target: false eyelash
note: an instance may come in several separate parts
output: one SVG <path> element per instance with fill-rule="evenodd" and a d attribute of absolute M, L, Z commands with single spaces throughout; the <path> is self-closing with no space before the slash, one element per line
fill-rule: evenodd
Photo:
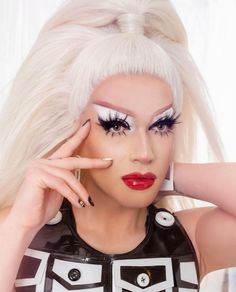
<path fill-rule="evenodd" d="M 104 120 L 100 117 L 98 117 L 99 124 L 98 122 L 97 124 L 102 127 L 106 132 L 106 134 L 110 133 L 110 131 L 113 137 L 115 133 L 116 134 L 120 135 L 122 134 L 126 135 L 125 131 L 124 130 L 121 132 L 111 132 L 111 129 L 118 125 L 128 130 L 130 130 L 130 126 L 127 122 L 126 120 L 128 116 L 127 114 L 125 117 L 126 118 L 120 118 L 118 113 L 115 114 L 115 117 L 112 117 L 111 113 L 109 113 L 109 118 L 105 120 Z"/>
<path fill-rule="evenodd" d="M 178 120 L 180 116 L 180 114 L 179 113 L 176 117 L 176 112 L 175 112 L 171 115 L 167 115 L 159 119 L 153 124 L 149 127 L 149 130 L 151 130 L 155 128 L 155 127 L 162 126 L 166 126 L 167 128 L 168 129 L 164 132 L 162 132 L 157 130 L 155 131 L 161 134 L 167 134 L 173 130 L 175 124 L 179 124 L 180 122 Z"/>

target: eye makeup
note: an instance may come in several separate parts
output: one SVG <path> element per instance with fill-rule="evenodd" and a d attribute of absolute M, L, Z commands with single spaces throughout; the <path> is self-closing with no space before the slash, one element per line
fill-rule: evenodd
<path fill-rule="evenodd" d="M 122 134 L 126 135 L 126 131 L 133 131 L 134 127 L 134 118 L 124 113 L 114 110 L 110 108 L 95 104 L 93 105 L 98 115 L 98 125 L 103 127 L 106 132 L 106 134 L 111 133 L 112 136 L 116 135 L 120 135 Z"/>
<path fill-rule="evenodd" d="M 123 113 L 102 105 L 93 104 L 95 109 L 98 114 L 98 125 L 102 127 L 106 132 L 106 134 L 111 134 L 112 136 L 117 135 L 126 135 L 126 131 L 133 131 L 135 128 L 135 119 L 127 114 Z M 174 125 L 178 123 L 177 120 L 179 116 L 176 116 L 173 107 L 171 107 L 155 117 L 152 123 L 148 128 L 149 131 L 154 131 L 154 133 L 162 135 L 164 134 L 168 135 L 173 129 Z"/>
<path fill-rule="evenodd" d="M 174 111 L 173 107 L 172 107 L 167 110 L 154 118 L 155 122 L 147 129 L 152 130 L 154 130 L 155 134 L 159 133 L 161 135 L 167 135 L 172 132 L 173 128 L 174 130 L 174 125 L 179 123 L 178 120 L 180 114 L 176 116 L 176 112 Z"/>
<path fill-rule="evenodd" d="M 155 121 L 156 121 L 164 117 L 168 116 L 172 116 L 174 112 L 174 111 L 173 107 L 170 107 L 170 108 L 166 110 L 160 114 L 159 114 L 152 119 Z"/>

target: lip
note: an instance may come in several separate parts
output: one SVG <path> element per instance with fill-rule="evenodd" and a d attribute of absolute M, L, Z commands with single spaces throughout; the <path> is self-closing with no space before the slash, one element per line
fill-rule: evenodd
<path fill-rule="evenodd" d="M 131 173 L 122 177 L 123 182 L 130 188 L 136 190 L 143 190 L 151 187 L 153 184 L 156 178 L 157 178 L 155 174 L 149 172 L 143 174 L 135 172 L 136 173 Z"/>

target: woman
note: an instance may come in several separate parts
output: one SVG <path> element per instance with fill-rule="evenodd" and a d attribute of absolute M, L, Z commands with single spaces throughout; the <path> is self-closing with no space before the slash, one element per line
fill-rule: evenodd
<path fill-rule="evenodd" d="M 22 66 L 1 117 L 1 137 L 2 141 L 1 162 L 1 259 L 0 275 L 2 291 L 12 291 L 15 282 L 16 291 L 166 291 L 198 291 L 200 280 L 210 271 L 236 265 L 235 251 L 236 236 L 232 231 L 236 227 L 234 164 L 189 164 L 177 162 L 191 162 L 194 146 L 195 120 L 200 119 L 216 157 L 222 158 L 216 129 L 211 118 L 204 84 L 187 51 L 184 28 L 169 1 L 155 0 L 91 1 L 80 0 L 67 2 L 45 26 L 27 60 Z M 218 207 L 197 208 L 171 213 L 165 209 L 158 209 L 152 204 L 168 193 L 160 193 L 161 189 L 166 190 L 165 182 L 174 183 L 176 191 L 187 196 L 211 202 Z"/>

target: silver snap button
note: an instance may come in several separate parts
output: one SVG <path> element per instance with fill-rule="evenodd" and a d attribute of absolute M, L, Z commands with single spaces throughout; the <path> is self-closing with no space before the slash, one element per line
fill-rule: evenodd
<path fill-rule="evenodd" d="M 150 277 L 145 273 L 142 273 L 138 275 L 137 278 L 137 284 L 141 287 L 147 287 L 149 285 L 150 281 Z"/>
<path fill-rule="evenodd" d="M 80 279 L 81 275 L 80 271 L 77 269 L 71 269 L 68 274 L 68 278 L 72 281 L 76 281 Z"/>
<path fill-rule="evenodd" d="M 175 219 L 173 215 L 168 212 L 164 211 L 159 211 L 161 212 L 157 212 L 155 218 L 156 222 L 161 225 L 167 227 L 171 226 L 175 223 Z"/>

